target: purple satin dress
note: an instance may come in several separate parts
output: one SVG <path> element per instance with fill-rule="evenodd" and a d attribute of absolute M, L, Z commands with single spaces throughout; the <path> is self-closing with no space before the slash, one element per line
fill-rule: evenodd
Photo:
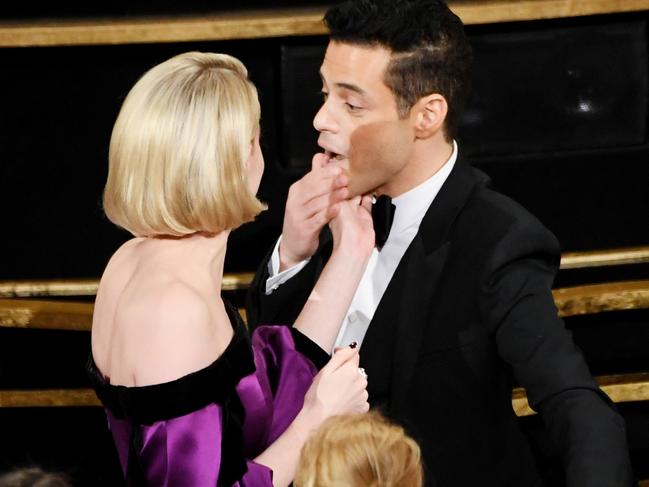
<path fill-rule="evenodd" d="M 170 382 L 142 387 L 113 386 L 101 375 L 90 356 L 88 371 L 98 396 L 106 410 L 109 425 L 118 453 L 123 472 L 129 486 L 199 487 L 206 486 L 272 486 L 272 470 L 252 460 L 269 446 L 289 425 L 302 407 L 304 396 L 317 372 L 328 360 L 330 356 L 294 328 L 283 326 L 264 326 L 255 330 L 251 340 L 236 310 L 228 306 L 228 312 L 234 328 L 234 336 L 225 351 L 208 367 Z"/>

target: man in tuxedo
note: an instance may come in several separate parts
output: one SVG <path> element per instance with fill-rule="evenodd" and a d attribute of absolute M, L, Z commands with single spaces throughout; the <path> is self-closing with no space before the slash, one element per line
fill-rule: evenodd
<path fill-rule="evenodd" d="M 464 162 L 454 138 L 469 85 L 472 55 L 461 21 L 439 0 L 356 0 L 330 9 L 324 19 L 330 31 L 330 41 L 321 68 L 324 101 L 314 120 L 323 152 L 314 156 L 311 172 L 292 186 L 288 194 L 282 236 L 260 268 L 249 294 L 248 314 L 251 327 L 261 323 L 291 323 L 299 313 L 332 249 L 327 223 L 336 213 L 338 201 L 361 193 L 377 196 L 375 223 L 377 245 L 337 338 L 338 347 L 355 342 L 361 347 L 361 365 L 368 374 L 370 403 L 403 424 L 422 446 L 428 486 L 535 486 L 544 484 L 527 440 L 520 430 L 510 401 L 514 381 L 526 388 L 531 406 L 541 414 L 551 439 L 562 455 L 567 486 L 631 486 L 632 481 L 624 424 L 607 397 L 599 389 L 555 310 L 550 287 L 559 264 L 559 246 L 554 236 L 520 205 L 490 189 L 487 178 Z M 381 230 L 388 226 L 387 241 Z"/>

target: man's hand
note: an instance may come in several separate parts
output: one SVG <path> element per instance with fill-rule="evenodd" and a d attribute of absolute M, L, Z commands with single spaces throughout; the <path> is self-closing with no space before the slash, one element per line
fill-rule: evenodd
<path fill-rule="evenodd" d="M 311 171 L 290 187 L 287 199 L 283 225 L 282 236 L 279 249 L 280 265 L 280 272 L 291 267 L 312 256 L 317 251 L 319 234 L 323 227 L 340 212 L 340 202 L 348 198 L 347 178 L 340 167 L 329 163 L 329 158 L 325 154 L 319 153 L 313 157 Z"/>

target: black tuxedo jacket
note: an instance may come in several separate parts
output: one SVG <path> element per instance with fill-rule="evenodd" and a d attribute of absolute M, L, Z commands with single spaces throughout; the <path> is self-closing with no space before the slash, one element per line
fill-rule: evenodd
<path fill-rule="evenodd" d="M 624 423 L 606 396 L 598 388 L 557 314 L 550 288 L 560 260 L 557 240 L 542 224 L 512 200 L 489 189 L 486 177 L 459 160 L 423 219 L 418 232 L 398 266 L 377 309 L 361 348 L 361 365 L 368 372 L 370 403 L 404 426 L 421 445 L 426 469 L 426 486 L 501 486 L 529 487 L 543 484 L 527 441 L 519 429 L 510 399 L 514 381 L 526 387 L 530 404 L 541 414 L 552 439 L 562 453 L 568 486 L 627 486 L 633 483 L 628 456 Z M 325 236 L 318 251 L 301 272 L 267 296 L 264 289 L 268 273 L 268 257 L 261 265 L 250 292 L 247 311 L 250 325 L 292 323 L 299 313 L 331 251 L 330 237 Z"/>

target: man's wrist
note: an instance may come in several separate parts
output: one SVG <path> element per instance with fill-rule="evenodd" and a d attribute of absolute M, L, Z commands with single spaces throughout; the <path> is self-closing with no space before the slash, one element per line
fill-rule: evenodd
<path fill-rule="evenodd" d="M 308 262 L 309 258 L 301 261 L 291 267 L 283 268 L 280 264 L 280 255 L 279 248 L 282 240 L 281 235 L 274 248 L 268 263 L 268 277 L 266 281 L 266 295 L 269 295 L 283 284 L 300 272 Z"/>
<path fill-rule="evenodd" d="M 278 251 L 279 257 L 279 271 L 280 273 L 295 266 L 308 259 L 308 256 L 301 258 L 293 256 L 283 248 L 282 242 L 280 242 Z"/>

